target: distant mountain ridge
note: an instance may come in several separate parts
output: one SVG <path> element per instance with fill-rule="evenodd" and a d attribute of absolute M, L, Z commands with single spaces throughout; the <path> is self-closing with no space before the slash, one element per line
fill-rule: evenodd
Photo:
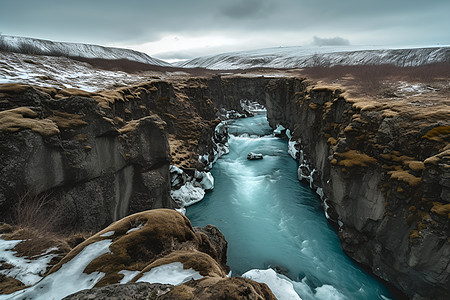
<path fill-rule="evenodd" d="M 32 38 L 12 36 L 0 35 L 0 51 L 14 52 L 26 54 L 72 57 L 78 57 L 92 59 L 101 59 L 116 60 L 123 59 L 147 64 L 161 66 L 171 66 L 171 64 L 161 60 L 151 57 L 144 53 L 128 49 L 121 48 L 107 47 L 97 45 L 65 42 L 57 42 L 46 40 Z"/>
<path fill-rule="evenodd" d="M 450 47 L 408 48 L 410 49 L 389 49 L 377 47 L 339 46 L 334 47 L 330 46 L 318 47 L 299 47 L 287 47 L 271 48 L 237 52 L 233 52 L 196 58 L 175 64 L 181 67 L 190 68 L 198 67 L 221 70 L 232 69 L 245 69 L 258 67 L 277 68 L 296 68 L 320 66 L 349 65 L 371 65 L 392 64 L 398 66 L 417 66 L 427 64 L 446 62 L 450 62 Z"/>

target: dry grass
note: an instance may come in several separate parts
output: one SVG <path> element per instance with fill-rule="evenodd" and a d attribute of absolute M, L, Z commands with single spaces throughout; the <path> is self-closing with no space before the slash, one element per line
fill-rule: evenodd
<path fill-rule="evenodd" d="M 354 150 L 349 150 L 349 151 L 342 153 L 335 153 L 335 157 L 336 156 L 341 159 L 338 163 L 339 166 L 347 167 L 367 167 L 368 164 L 376 165 L 377 164 L 377 160 L 376 159 L 358 151 Z"/>
<path fill-rule="evenodd" d="M 29 129 L 40 134 L 45 137 L 55 135 L 60 133 L 60 132 L 56 123 L 49 119 L 38 119 L 38 114 L 29 108 L 25 107 L 21 107 L 13 109 L 0 112 L 0 132 L 7 132 L 12 133 L 17 132 L 24 129 Z"/>
<path fill-rule="evenodd" d="M 392 81 L 404 81 L 428 83 L 443 80 L 447 80 L 450 73 L 450 63 L 438 63 L 413 67 L 400 67 L 392 65 L 376 65 L 354 66 L 313 67 L 306 68 L 302 69 L 302 74 L 306 75 L 311 78 L 318 80 L 325 80 L 326 82 L 333 83 L 344 81 L 352 82 L 355 85 L 359 86 L 359 90 L 369 94 L 378 94 L 382 89 L 383 81 L 387 80 Z"/>
<path fill-rule="evenodd" d="M 423 138 L 431 140 L 438 142 L 442 142 L 446 139 L 450 139 L 450 126 L 437 126 L 431 130 L 426 134 L 421 138 Z"/>
<path fill-rule="evenodd" d="M 404 170 L 398 170 L 396 171 L 389 171 L 388 174 L 391 175 L 390 178 L 396 180 L 401 181 L 413 187 L 420 185 L 422 181 L 421 177 L 417 177 Z"/>
<path fill-rule="evenodd" d="M 52 110 L 53 115 L 48 117 L 48 119 L 49 119 L 56 123 L 59 128 L 64 129 L 70 129 L 89 124 L 83 120 L 83 116 L 54 110 Z"/>
<path fill-rule="evenodd" d="M 437 202 L 433 202 L 433 207 L 431 208 L 431 212 L 444 216 L 447 216 L 450 220 L 450 203 L 448 204 L 444 204 Z"/>

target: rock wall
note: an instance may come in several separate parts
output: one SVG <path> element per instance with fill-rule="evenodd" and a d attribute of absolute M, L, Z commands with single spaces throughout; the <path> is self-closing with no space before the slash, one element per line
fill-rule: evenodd
<path fill-rule="evenodd" d="M 351 101 L 340 89 L 315 86 L 302 79 L 273 79 L 268 82 L 265 91 L 269 122 L 274 129 L 278 123 L 290 129 L 300 165 L 299 178 L 308 180 L 324 201 L 327 216 L 339 225 L 339 234 L 344 250 L 355 260 L 370 267 L 376 275 L 390 282 L 411 297 L 421 296 L 432 299 L 444 299 L 449 293 L 448 283 L 450 279 L 449 207 L 448 186 L 450 153 L 448 146 L 450 125 L 440 111 L 423 115 L 398 112 L 394 113 L 387 107 L 368 106 L 363 102 Z"/>

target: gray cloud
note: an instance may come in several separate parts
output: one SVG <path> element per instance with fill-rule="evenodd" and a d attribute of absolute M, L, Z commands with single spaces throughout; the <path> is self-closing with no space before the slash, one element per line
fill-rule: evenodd
<path fill-rule="evenodd" d="M 326 38 L 322 38 L 315 36 L 313 38 L 313 45 L 320 46 L 337 46 L 350 45 L 350 41 L 341 37 Z"/>
<path fill-rule="evenodd" d="M 227 4 L 220 9 L 220 14 L 233 19 L 252 18 L 257 17 L 261 17 L 268 14 L 270 5 L 269 1 L 263 0 L 248 0 L 244 1 L 233 1 L 227 2 Z"/>
<path fill-rule="evenodd" d="M 309 43 L 314 36 L 318 36 L 317 44 L 343 42 L 325 39 L 323 37 L 343 36 L 354 44 L 417 45 L 450 44 L 450 24 L 448 13 L 450 9 L 450 1 L 446 0 L 421 1 L 417 0 L 384 0 L 372 1 L 350 0 L 234 0 L 221 1 L 201 0 L 168 0 L 162 1 L 150 0 L 82 0 L 72 1 L 50 0 L 0 0 L 0 28 L 3 34 L 25 36 L 62 41 L 81 42 L 108 45 L 133 45 L 156 41 L 167 35 L 184 37 L 219 36 L 236 40 L 235 50 L 246 48 L 300 45 Z M 267 43 L 251 44 L 254 38 Z M 203 54 L 213 54 L 210 49 L 204 49 Z M 175 53 L 184 49 L 169 49 Z M 199 50 L 205 45 L 198 45 Z"/>

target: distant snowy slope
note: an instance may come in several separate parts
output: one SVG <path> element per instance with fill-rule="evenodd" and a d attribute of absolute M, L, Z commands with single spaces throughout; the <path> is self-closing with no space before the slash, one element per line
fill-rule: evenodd
<path fill-rule="evenodd" d="M 212 69 L 243 69 L 257 67 L 280 68 L 292 68 L 318 66 L 346 65 L 393 64 L 399 66 L 414 66 L 445 61 L 450 62 L 450 47 L 421 48 L 403 49 L 387 49 L 372 47 L 342 46 L 337 47 L 325 46 L 323 47 L 287 47 L 271 48 L 248 51 L 236 52 L 201 57 L 177 64 L 178 66 L 187 68 L 200 67 Z"/>
<path fill-rule="evenodd" d="M 136 51 L 128 49 L 105 47 L 96 45 L 64 42 L 56 42 L 45 40 L 22 37 L 0 35 L 0 50 L 28 54 L 72 57 L 93 58 L 107 59 L 111 60 L 124 59 L 153 65 L 164 66 L 172 66 L 168 63 L 151 57 L 146 54 Z"/>

